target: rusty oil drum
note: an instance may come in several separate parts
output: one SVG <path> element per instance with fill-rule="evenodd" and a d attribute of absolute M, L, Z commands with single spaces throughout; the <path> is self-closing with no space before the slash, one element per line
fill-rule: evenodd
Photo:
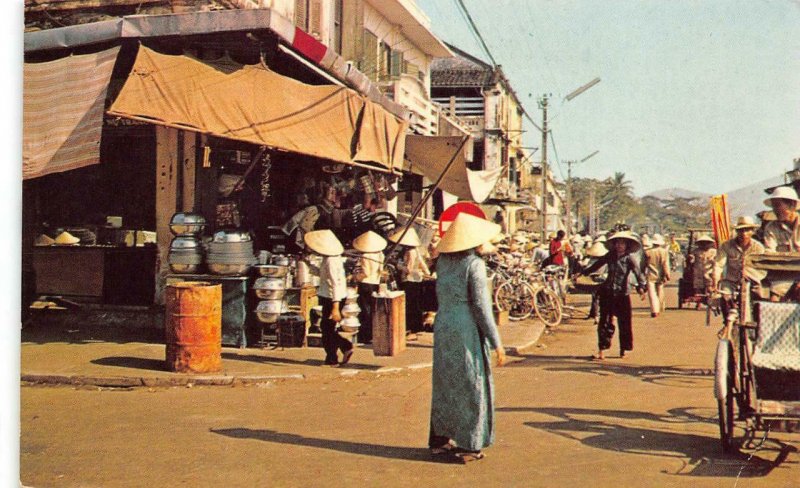
<path fill-rule="evenodd" d="M 206 282 L 183 282 L 168 285 L 165 294 L 165 302 L 166 370 L 184 373 L 205 373 L 216 372 L 221 369 L 221 332 L 222 310 L 222 287 L 218 284 L 214 285 Z"/>

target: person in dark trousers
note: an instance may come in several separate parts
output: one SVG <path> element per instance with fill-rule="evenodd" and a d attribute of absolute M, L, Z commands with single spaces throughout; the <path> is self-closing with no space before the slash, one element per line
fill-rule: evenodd
<path fill-rule="evenodd" d="M 359 317 L 361 325 L 359 329 L 359 341 L 364 344 L 370 344 L 372 340 L 373 308 L 375 303 L 373 293 L 378 292 L 384 261 L 383 251 L 387 245 L 387 241 L 373 231 L 367 231 L 353 240 L 353 248 L 360 253 L 356 272 L 353 277 L 358 284 L 358 303 L 360 310 Z"/>
<path fill-rule="evenodd" d="M 324 365 L 334 367 L 348 362 L 353 354 L 354 347 L 352 343 L 337 333 L 336 328 L 338 322 L 342 320 L 341 310 L 347 297 L 347 289 L 346 276 L 344 268 L 343 246 L 331 231 L 326 229 L 305 233 L 304 240 L 307 248 L 324 257 L 319 268 L 320 284 L 318 292 L 319 301 L 322 307 L 322 318 L 321 323 L 323 348 L 326 354 Z M 338 363 L 338 353 L 339 349 L 343 352 L 342 362 Z"/>
<path fill-rule="evenodd" d="M 624 358 L 627 351 L 633 351 L 632 314 L 630 294 L 633 289 L 631 285 L 631 274 L 636 282 L 635 288 L 642 299 L 646 291 L 646 281 L 639 261 L 635 253 L 641 248 L 641 244 L 635 234 L 629 231 L 619 231 L 607 239 L 606 246 L 610 252 L 600 258 L 593 264 L 580 273 L 588 275 L 606 265 L 608 270 L 607 278 L 600 287 L 599 293 L 600 303 L 600 317 L 598 325 L 598 354 L 595 358 L 600 360 L 605 359 L 604 351 L 610 348 L 615 329 L 613 318 L 617 319 L 619 328 L 620 358 Z"/>
<path fill-rule="evenodd" d="M 402 279 L 400 286 L 406 295 L 406 322 L 408 339 L 416 339 L 416 334 L 423 331 L 422 280 L 431 275 L 426 263 L 418 249 L 421 244 L 420 238 L 412 226 L 406 230 L 402 228 L 390 236 L 389 240 L 399 244 L 403 249 L 402 265 L 400 268 Z"/>

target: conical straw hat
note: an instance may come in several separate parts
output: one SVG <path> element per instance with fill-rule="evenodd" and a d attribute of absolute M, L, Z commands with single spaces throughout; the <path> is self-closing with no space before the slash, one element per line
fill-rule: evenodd
<path fill-rule="evenodd" d="M 618 239 L 623 239 L 629 242 L 629 246 L 628 251 L 632 253 L 637 251 L 641 248 L 641 244 L 639 240 L 632 232 L 628 231 L 620 231 L 608 237 L 605 244 L 608 249 L 611 249 L 614 245 L 614 241 Z"/>
<path fill-rule="evenodd" d="M 403 233 L 405 228 L 401 228 L 390 236 L 389 235 L 389 240 L 393 242 L 397 243 L 401 236 L 403 236 L 399 243 L 401 245 L 411 247 L 417 247 L 421 245 L 420 239 L 417 233 L 413 227 L 409 227 L 404 236 Z"/>
<path fill-rule="evenodd" d="M 80 239 L 65 231 L 58 235 L 55 239 L 55 244 L 68 245 L 73 245 L 79 243 Z"/>
<path fill-rule="evenodd" d="M 35 239 L 34 244 L 36 246 L 49 246 L 55 244 L 55 240 L 45 234 L 41 234 Z"/>
<path fill-rule="evenodd" d="M 463 212 L 458 214 L 437 246 L 437 250 L 441 253 L 452 253 L 471 249 L 489 241 L 499 233 L 501 232 L 501 226 L 478 217 Z"/>
<path fill-rule="evenodd" d="M 352 244 L 354 249 L 363 253 L 371 253 L 383 251 L 387 247 L 387 242 L 383 237 L 372 231 L 367 231 L 355 238 Z"/>
<path fill-rule="evenodd" d="M 586 250 L 585 254 L 590 257 L 601 257 L 607 254 L 608 251 L 601 241 L 596 241 Z"/>
<path fill-rule="evenodd" d="M 343 246 L 331 230 L 326 229 L 308 232 L 304 236 L 304 242 L 308 248 L 317 253 L 324 256 L 337 256 L 342 254 L 344 250 Z"/>

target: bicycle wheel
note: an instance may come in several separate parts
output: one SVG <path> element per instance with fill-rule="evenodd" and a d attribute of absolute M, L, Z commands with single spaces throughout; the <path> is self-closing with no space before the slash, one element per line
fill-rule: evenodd
<path fill-rule="evenodd" d="M 534 311 L 533 299 L 534 291 L 528 284 L 524 283 L 515 284 L 510 281 L 506 281 L 498 289 L 495 294 L 495 300 L 499 310 L 507 310 L 509 313 L 509 319 L 517 321 L 529 318 Z"/>
<path fill-rule="evenodd" d="M 562 319 L 562 311 L 560 299 L 555 292 L 548 288 L 540 288 L 535 292 L 533 302 L 536 315 L 546 326 L 554 327 L 560 324 Z"/>

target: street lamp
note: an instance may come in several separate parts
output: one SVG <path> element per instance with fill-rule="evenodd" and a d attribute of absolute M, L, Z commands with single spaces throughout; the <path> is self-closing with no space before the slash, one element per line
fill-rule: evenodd
<path fill-rule="evenodd" d="M 542 110 L 543 114 L 542 133 L 542 198 L 542 238 L 545 239 L 547 232 L 547 174 L 548 170 L 547 165 L 547 150 L 548 126 L 548 105 L 550 94 L 545 94 L 539 101 L 539 106 Z M 600 82 L 600 78 L 598 77 L 583 85 L 570 93 L 565 97 L 565 101 L 569 101 L 586 91 Z"/>

